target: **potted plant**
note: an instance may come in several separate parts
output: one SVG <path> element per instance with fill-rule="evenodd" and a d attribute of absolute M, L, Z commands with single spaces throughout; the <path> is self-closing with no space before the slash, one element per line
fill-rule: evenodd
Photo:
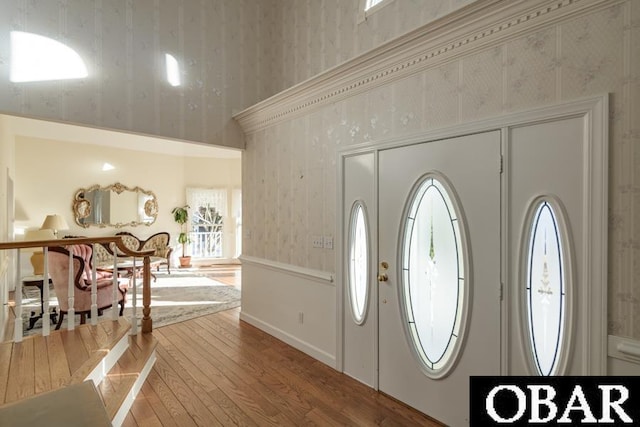
<path fill-rule="evenodd" d="M 179 235 L 177 240 L 182 246 L 182 255 L 179 259 L 180 263 L 180 267 L 191 267 L 191 256 L 186 256 L 186 246 L 190 241 L 189 235 L 187 231 L 187 223 L 189 219 L 189 215 L 188 210 L 190 206 L 186 205 L 181 207 L 175 207 L 172 211 L 174 221 L 180 225 L 181 231 Z"/>

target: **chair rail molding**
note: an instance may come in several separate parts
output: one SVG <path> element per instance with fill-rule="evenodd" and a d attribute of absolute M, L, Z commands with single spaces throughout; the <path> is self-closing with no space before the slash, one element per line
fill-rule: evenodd
<path fill-rule="evenodd" d="M 636 364 L 640 366 L 640 341 L 613 335 L 609 335 L 608 340 L 608 356 Z"/>
<path fill-rule="evenodd" d="M 622 2 L 626 0 L 480 0 L 420 27 L 331 69 L 281 92 L 234 115 L 244 132 L 248 134 L 304 114 L 310 111 L 378 87 L 463 56 L 489 48 L 516 36 L 534 32 L 539 28 Z"/>
<path fill-rule="evenodd" d="M 256 265 L 268 268 L 277 271 L 295 275 L 303 278 L 308 279 L 330 286 L 335 286 L 333 273 L 317 270 L 292 265 L 269 260 L 245 255 L 241 255 L 238 259 L 244 264 L 244 263 Z"/>

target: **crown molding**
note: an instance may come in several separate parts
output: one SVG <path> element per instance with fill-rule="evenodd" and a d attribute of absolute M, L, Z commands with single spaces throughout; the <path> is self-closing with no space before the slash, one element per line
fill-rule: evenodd
<path fill-rule="evenodd" d="M 413 74 L 500 44 L 506 40 L 589 12 L 599 8 L 623 2 L 619 0 L 479 0 L 471 4 L 405 34 L 393 40 L 262 101 L 233 116 L 247 135 L 276 124 L 308 113 L 313 110 L 406 77 Z"/>

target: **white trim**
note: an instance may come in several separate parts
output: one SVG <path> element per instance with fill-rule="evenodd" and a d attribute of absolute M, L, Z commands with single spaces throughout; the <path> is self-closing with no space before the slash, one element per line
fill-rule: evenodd
<path fill-rule="evenodd" d="M 124 353 L 129 347 L 129 334 L 124 334 L 123 336 L 113 348 L 105 354 L 100 363 L 89 373 L 85 379 L 85 381 L 89 380 L 93 381 L 96 386 L 98 386 Z"/>
<path fill-rule="evenodd" d="M 296 85 L 252 106 L 233 116 L 247 134 L 305 114 L 311 111 L 403 78 L 415 73 L 442 65 L 455 59 L 498 45 L 506 40 L 532 32 L 565 19 L 617 3 L 623 0 L 478 0 L 451 13 L 303 82 Z"/>
<path fill-rule="evenodd" d="M 329 286 L 335 286 L 334 277 L 333 273 L 306 268 L 256 257 L 241 255 L 238 259 L 243 263 L 251 264 L 269 268 L 272 270 L 283 273 L 292 274 L 306 279 L 310 279 Z"/>
<path fill-rule="evenodd" d="M 608 356 L 640 365 L 640 341 L 628 338 L 612 335 L 608 335 Z"/>
<path fill-rule="evenodd" d="M 477 121 L 457 124 L 445 127 L 377 140 L 376 142 L 367 142 L 351 145 L 338 150 L 338 156 L 347 156 L 369 151 L 378 151 L 443 139 L 448 139 L 473 134 L 501 130 L 506 128 L 527 125 L 534 123 L 556 120 L 561 117 L 580 116 L 587 114 L 597 116 L 602 114 L 602 108 L 608 108 L 608 93 L 603 95 L 573 100 L 559 104 L 547 105 L 528 110 L 519 111 Z M 606 130 L 599 128 L 602 136 L 607 137 Z M 607 126 L 606 122 L 598 126 Z M 606 214 L 606 205 L 603 209 Z"/>
<path fill-rule="evenodd" d="M 244 312 L 240 312 L 240 320 L 244 321 L 283 341 L 284 342 L 335 369 L 336 369 L 336 358 L 332 355 L 274 326 L 256 318 Z"/>
<path fill-rule="evenodd" d="M 125 397 L 120 407 L 112 420 L 112 426 L 117 427 L 121 426 L 130 410 L 138 394 L 157 359 L 156 353 L 155 349 L 147 360 L 143 368 L 130 390 Z"/>

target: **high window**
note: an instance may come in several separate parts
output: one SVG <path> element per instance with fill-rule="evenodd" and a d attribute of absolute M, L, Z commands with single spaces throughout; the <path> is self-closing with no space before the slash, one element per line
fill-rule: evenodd
<path fill-rule="evenodd" d="M 17 83 L 22 82 L 47 81 L 56 80 L 77 79 L 87 77 L 88 73 L 84 62 L 78 53 L 65 44 L 53 39 L 32 33 L 17 31 L 12 31 L 10 35 L 11 41 L 10 80 Z"/>
<path fill-rule="evenodd" d="M 385 1 L 386 0 L 367 0 L 365 6 L 365 11 L 367 11 L 377 5 Z"/>

